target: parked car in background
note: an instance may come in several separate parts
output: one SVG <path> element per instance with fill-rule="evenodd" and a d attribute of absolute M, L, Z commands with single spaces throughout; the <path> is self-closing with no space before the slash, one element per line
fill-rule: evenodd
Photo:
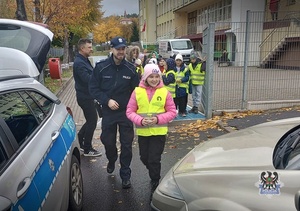
<path fill-rule="evenodd" d="M 181 160 L 167 173 L 154 193 L 151 204 L 154 210 L 167 211 L 192 211 L 211 210 L 225 211 L 230 210 L 239 211 L 262 210 L 271 211 L 294 210 L 299 210 L 300 192 L 300 118 L 293 118 L 260 124 L 252 127 L 218 137 L 200 144 L 191 151 Z"/>
<path fill-rule="evenodd" d="M 80 161 L 79 143 L 76 137 L 76 126 L 68 108 L 49 90 L 37 80 L 44 65 L 53 35 L 51 31 L 40 25 L 23 21 L 0 19 L 0 211 L 13 210 L 47 211 L 60 210 L 82 210 L 83 202 L 83 185 Z"/>

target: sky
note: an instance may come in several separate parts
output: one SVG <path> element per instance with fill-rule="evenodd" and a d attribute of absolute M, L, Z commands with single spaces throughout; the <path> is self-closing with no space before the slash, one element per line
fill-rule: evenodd
<path fill-rule="evenodd" d="M 102 0 L 102 4 L 101 2 L 102 8 L 102 12 L 106 12 L 104 13 L 104 17 L 107 17 L 113 15 L 124 15 L 124 10 L 128 14 L 136 13 L 137 15 L 139 12 L 139 0 Z"/>

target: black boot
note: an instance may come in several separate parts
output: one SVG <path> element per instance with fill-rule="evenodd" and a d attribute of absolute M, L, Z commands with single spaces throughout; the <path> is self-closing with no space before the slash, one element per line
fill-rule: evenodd
<path fill-rule="evenodd" d="M 198 108 L 199 107 L 195 107 L 193 111 L 194 114 L 198 114 L 199 113 Z"/>
<path fill-rule="evenodd" d="M 187 111 L 190 113 L 194 113 L 195 108 L 198 108 L 194 106 L 193 106 L 191 110 Z"/>

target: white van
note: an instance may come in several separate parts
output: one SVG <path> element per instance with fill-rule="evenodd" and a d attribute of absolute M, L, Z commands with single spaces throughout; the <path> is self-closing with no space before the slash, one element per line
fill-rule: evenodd
<path fill-rule="evenodd" d="M 159 54 L 164 58 L 170 58 L 179 53 L 183 56 L 183 59 L 185 63 L 188 63 L 190 59 L 190 54 L 194 49 L 192 43 L 190 39 L 164 39 L 166 40 L 161 40 L 157 43 L 159 43 Z"/>

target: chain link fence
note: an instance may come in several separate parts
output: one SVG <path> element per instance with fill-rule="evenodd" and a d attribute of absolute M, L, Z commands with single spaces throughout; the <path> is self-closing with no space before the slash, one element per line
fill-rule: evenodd
<path fill-rule="evenodd" d="M 300 104 L 300 12 L 290 12 L 279 14 L 278 20 L 270 20 L 268 16 L 263 12 L 254 12 L 248 11 L 246 21 L 244 22 L 218 22 L 209 27 L 207 32 L 203 31 L 203 38 L 204 54 L 208 58 L 213 58 L 208 64 L 208 72 L 202 100 L 207 115 L 212 111 L 224 110 L 265 109 L 276 108 Z M 212 36 L 208 39 L 215 43 L 205 43 L 205 36 Z M 209 32 L 213 29 L 213 33 Z"/>

